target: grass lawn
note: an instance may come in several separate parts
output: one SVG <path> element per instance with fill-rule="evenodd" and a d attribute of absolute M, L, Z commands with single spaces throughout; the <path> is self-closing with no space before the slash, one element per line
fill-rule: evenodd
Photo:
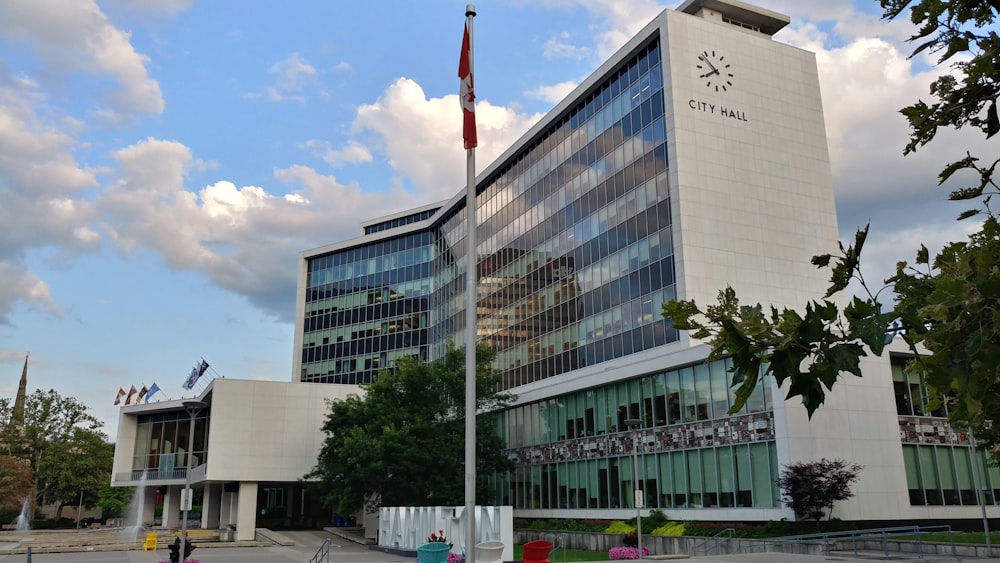
<path fill-rule="evenodd" d="M 565 561 L 568 563 L 574 562 L 595 561 L 610 561 L 608 551 L 594 551 L 567 549 Z M 549 556 L 550 563 L 563 563 L 563 549 L 553 549 Z M 522 560 L 522 545 L 514 545 L 513 550 L 513 560 Z"/>
<path fill-rule="evenodd" d="M 920 540 L 926 542 L 935 542 L 946 543 L 950 541 L 957 543 L 980 544 L 985 545 L 985 539 L 986 537 L 984 532 L 959 532 L 957 531 L 950 534 L 946 533 L 932 533 L 920 535 Z M 1000 531 L 997 532 L 991 531 L 990 536 L 991 545 L 994 547 L 1000 546 Z M 893 539 L 913 540 L 917 540 L 917 536 L 913 535 L 894 537 Z"/>

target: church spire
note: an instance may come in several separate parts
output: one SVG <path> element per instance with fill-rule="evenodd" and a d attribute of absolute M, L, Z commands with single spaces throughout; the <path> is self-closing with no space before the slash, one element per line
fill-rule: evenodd
<path fill-rule="evenodd" d="M 27 380 L 28 358 L 29 354 L 26 354 L 25 360 L 19 385 L 11 417 L 10 424 L 13 427 L 23 427 L 24 422 Z"/>

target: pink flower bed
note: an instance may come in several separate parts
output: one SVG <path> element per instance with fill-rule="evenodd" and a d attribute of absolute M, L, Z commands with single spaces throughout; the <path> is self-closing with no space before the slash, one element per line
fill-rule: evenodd
<path fill-rule="evenodd" d="M 635 559 L 639 559 L 638 554 L 638 549 L 635 547 L 627 547 L 623 546 L 621 547 L 614 547 L 609 550 L 609 556 L 612 560 Z M 644 558 L 650 554 L 649 549 L 644 546 L 642 551 Z"/>

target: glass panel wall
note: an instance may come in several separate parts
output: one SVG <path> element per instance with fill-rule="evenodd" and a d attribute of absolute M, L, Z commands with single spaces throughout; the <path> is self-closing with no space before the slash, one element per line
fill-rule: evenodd
<path fill-rule="evenodd" d="M 610 74 L 570 110 L 479 185 L 475 213 L 477 225 L 477 339 L 498 350 L 494 365 L 502 373 L 502 388 L 516 387 L 593 364 L 604 362 L 677 340 L 677 334 L 659 314 L 662 304 L 674 297 L 675 280 L 667 180 L 667 156 L 659 44 L 655 40 Z M 430 335 L 432 357 L 440 356 L 449 342 L 464 344 L 465 237 L 469 225 L 464 207 L 445 217 L 436 229 L 437 253 L 433 267 L 435 320 Z M 576 415 L 586 421 L 586 412 Z"/>
<path fill-rule="evenodd" d="M 903 448 L 903 454 L 910 505 L 957 505 L 974 506 L 979 503 L 976 493 L 975 480 L 972 464 L 972 450 L 967 446 L 933 445 L 917 445 L 905 444 Z M 988 463 L 985 449 L 977 447 L 975 458 L 977 464 L 982 487 L 986 492 L 986 503 L 991 504 L 1000 492 L 1000 471 L 991 459 Z"/>
<path fill-rule="evenodd" d="M 432 289 L 430 265 L 434 255 L 434 241 L 430 232 L 420 232 L 314 257 L 308 261 L 302 360 L 300 381 L 355 384 L 371 382 L 381 369 L 392 369 L 399 358 L 412 355 L 427 360 L 427 332 L 429 324 L 429 305 Z"/>

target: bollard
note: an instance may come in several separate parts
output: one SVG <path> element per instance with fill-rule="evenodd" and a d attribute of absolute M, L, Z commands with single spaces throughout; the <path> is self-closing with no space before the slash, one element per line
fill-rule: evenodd
<path fill-rule="evenodd" d="M 27 556 L 26 563 L 31 563 L 32 559 L 32 550 L 31 546 L 27 546 Z"/>

